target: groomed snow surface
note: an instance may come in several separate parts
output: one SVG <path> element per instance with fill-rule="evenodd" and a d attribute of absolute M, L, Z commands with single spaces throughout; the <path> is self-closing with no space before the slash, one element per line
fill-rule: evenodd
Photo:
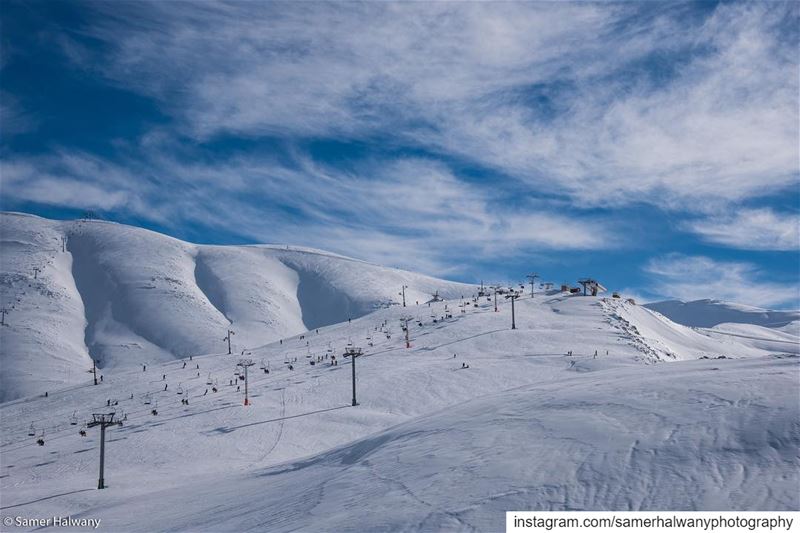
<path fill-rule="evenodd" d="M 800 510 L 800 375 L 798 339 L 787 329 L 745 324 L 701 328 L 678 325 L 656 312 L 618 300 L 542 293 L 516 301 L 517 330 L 510 330 L 511 303 L 501 300 L 498 313 L 486 299 L 415 305 L 366 308 L 358 317 L 306 331 L 304 320 L 318 312 L 314 302 L 368 302 L 356 290 L 323 292 L 323 281 L 357 275 L 337 256 L 260 247 L 199 247 L 158 236 L 172 252 L 153 245 L 134 260 L 146 273 L 126 279 L 111 240 L 78 251 L 80 237 L 71 243 L 73 260 L 98 265 L 91 288 L 110 278 L 117 290 L 97 290 L 106 306 L 123 305 L 119 313 L 102 310 L 91 320 L 99 346 L 116 346 L 134 331 L 155 346 L 162 341 L 144 322 L 178 320 L 199 335 L 203 328 L 191 325 L 195 311 L 209 305 L 208 315 L 196 314 L 204 328 L 258 322 L 269 309 L 259 295 L 269 293 L 283 337 L 244 344 L 237 331 L 235 355 L 227 355 L 215 328 L 210 351 L 186 352 L 183 360 L 169 350 L 142 369 L 140 361 L 106 366 L 102 383 L 94 387 L 84 370 L 72 384 L 0 404 L 0 506 L 3 515 L 99 518 L 104 531 L 264 531 L 503 530 L 505 510 Z M 107 430 L 105 490 L 97 490 L 99 428 L 77 434 L 92 414 L 113 411 L 126 418 L 123 426 Z M 87 302 L 84 282 L 64 274 L 59 286 L 78 295 L 54 298 L 64 310 L 49 306 L 39 290 L 40 312 L 51 318 L 68 317 L 72 300 Z M 156 288 L 136 289 L 155 275 L 144 254 L 168 258 L 157 272 L 195 272 L 191 282 L 150 281 Z M 366 280 L 389 300 L 397 291 L 396 278 L 382 278 L 386 271 L 413 281 L 415 275 L 369 265 L 375 276 Z M 139 291 L 177 291 L 188 307 L 161 310 Z M 351 407 L 351 361 L 341 355 L 350 343 L 365 350 L 356 363 L 359 406 Z M 249 375 L 250 406 L 243 406 L 243 383 L 234 373 L 242 352 L 256 363 Z M 249 253 L 264 269 L 229 270 L 231 252 L 242 264 Z M 292 273 L 311 271 L 318 277 L 303 296 Z M 271 290 L 252 294 L 231 280 L 244 276 Z M 154 234 L 116 225 L 89 222 L 99 228 L 118 228 L 147 240 Z M 409 316 L 411 348 L 407 350 L 399 322 Z M 3 375 L 12 353 L 3 344 Z M 108 348 L 109 359 L 121 359 L 121 350 Z M 66 336 L 76 326 L 65 321 L 60 330 Z M 58 237 L 39 229 L 39 238 Z"/>

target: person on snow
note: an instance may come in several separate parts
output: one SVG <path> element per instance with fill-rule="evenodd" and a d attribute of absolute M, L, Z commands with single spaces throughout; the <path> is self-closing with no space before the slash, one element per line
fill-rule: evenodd
<path fill-rule="evenodd" d="M 164 392 L 165 391 L 167 391 L 168 385 L 169 384 L 165 384 Z"/>

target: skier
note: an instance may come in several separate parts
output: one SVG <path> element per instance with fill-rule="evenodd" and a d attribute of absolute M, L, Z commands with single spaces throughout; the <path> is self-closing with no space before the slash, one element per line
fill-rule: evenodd
<path fill-rule="evenodd" d="M 214 393 L 218 392 L 218 389 L 216 387 L 212 387 L 212 392 Z"/>
<path fill-rule="evenodd" d="M 48 392 L 46 391 L 44 395 L 44 397 L 48 397 Z"/>
<path fill-rule="evenodd" d="M 143 372 L 147 371 L 146 370 L 146 365 L 143 364 Z"/>
<path fill-rule="evenodd" d="M 103 375 L 100 376 L 100 381 L 103 382 Z"/>
<path fill-rule="evenodd" d="M 168 385 L 169 384 L 165 384 L 164 392 L 165 391 L 167 391 Z"/>
<path fill-rule="evenodd" d="M 185 369 L 187 364 L 185 360 L 183 363 L 183 367 L 181 368 Z"/>
<path fill-rule="evenodd" d="M 240 386 L 238 384 L 237 386 L 237 392 L 241 391 L 240 390 Z"/>
<path fill-rule="evenodd" d="M 453 358 L 456 358 L 456 353 L 454 353 L 453 356 Z"/>
<path fill-rule="evenodd" d="M 109 398 L 107 401 L 107 406 L 110 406 L 111 403 Z"/>
<path fill-rule="evenodd" d="M 196 369 L 199 369 L 199 364 L 196 364 Z"/>
<path fill-rule="evenodd" d="M 165 381 L 166 377 L 166 375 L 164 374 L 162 374 L 162 381 Z"/>

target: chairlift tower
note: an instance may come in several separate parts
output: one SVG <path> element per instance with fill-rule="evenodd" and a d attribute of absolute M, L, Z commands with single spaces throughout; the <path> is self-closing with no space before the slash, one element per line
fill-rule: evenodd
<path fill-rule="evenodd" d="M 9 312 L 7 308 L 3 308 L 1 309 L 0 310 L 0 326 L 5 326 L 5 315 Z"/>
<path fill-rule="evenodd" d="M 498 285 L 494 285 L 490 287 L 493 291 L 494 301 L 494 312 L 498 312 L 497 297 L 498 292 L 501 287 Z"/>
<path fill-rule="evenodd" d="M 227 331 L 227 335 L 223 340 L 223 341 L 227 341 L 228 347 L 228 355 L 232 354 L 231 345 L 231 336 L 236 334 L 232 330 L 228 329 Z"/>
<path fill-rule="evenodd" d="M 244 405 L 246 406 L 250 405 L 248 393 L 248 368 L 256 364 L 250 359 L 243 359 L 238 362 L 236 366 L 242 367 L 244 371 L 245 391 L 245 396 Z"/>
<path fill-rule="evenodd" d="M 91 369 L 86 372 L 93 373 L 94 385 L 98 385 L 97 372 L 96 361 L 93 357 L 92 362 L 93 364 Z"/>
<path fill-rule="evenodd" d="M 355 362 L 356 358 L 363 355 L 362 349 L 357 347 L 352 346 L 347 348 L 345 352 L 344 357 L 351 357 L 352 373 L 352 406 L 358 406 L 356 395 L 356 366 Z"/>
<path fill-rule="evenodd" d="M 406 307 L 405 291 L 408 287 L 407 285 L 402 285 L 401 289 L 401 293 L 398 294 L 401 295 L 402 295 L 402 306 L 405 307 Z"/>
<path fill-rule="evenodd" d="M 98 489 L 104 489 L 104 464 L 105 442 L 105 431 L 107 427 L 116 425 L 123 426 L 121 421 L 114 420 L 115 412 L 104 414 L 93 414 L 93 420 L 87 424 L 88 428 L 99 426 L 101 430 L 100 445 L 100 459 L 99 474 Z"/>
<path fill-rule="evenodd" d="M 537 272 L 536 274 L 535 272 L 525 276 L 530 280 L 531 288 L 531 298 L 535 297 L 534 296 L 534 288 L 535 280 L 540 277 Z"/>
<path fill-rule="evenodd" d="M 511 329 L 516 329 L 515 320 L 515 308 L 514 304 L 515 300 L 519 298 L 521 294 L 521 291 L 512 290 L 509 294 L 504 297 L 511 300 L 512 320 L 512 325 Z"/>

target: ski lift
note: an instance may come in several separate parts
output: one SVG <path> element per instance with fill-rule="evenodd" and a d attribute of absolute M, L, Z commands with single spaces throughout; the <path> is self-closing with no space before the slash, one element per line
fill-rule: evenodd
<path fill-rule="evenodd" d="M 177 389 L 177 395 L 181 395 L 185 392 L 184 391 L 180 383 Z"/>
<path fill-rule="evenodd" d="M 35 436 L 35 428 L 33 423 L 31 423 L 28 434 L 28 436 Z"/>
<path fill-rule="evenodd" d="M 147 393 L 145 397 L 144 404 L 146 405 L 150 405 L 151 403 L 151 397 L 150 393 Z"/>
<path fill-rule="evenodd" d="M 73 414 L 70 419 L 70 425 L 77 425 L 78 421 L 78 419 L 76 415 L 76 412 L 73 412 Z"/>
<path fill-rule="evenodd" d="M 212 385 L 212 378 L 210 373 L 209 372 L 206 384 L 208 385 Z"/>

